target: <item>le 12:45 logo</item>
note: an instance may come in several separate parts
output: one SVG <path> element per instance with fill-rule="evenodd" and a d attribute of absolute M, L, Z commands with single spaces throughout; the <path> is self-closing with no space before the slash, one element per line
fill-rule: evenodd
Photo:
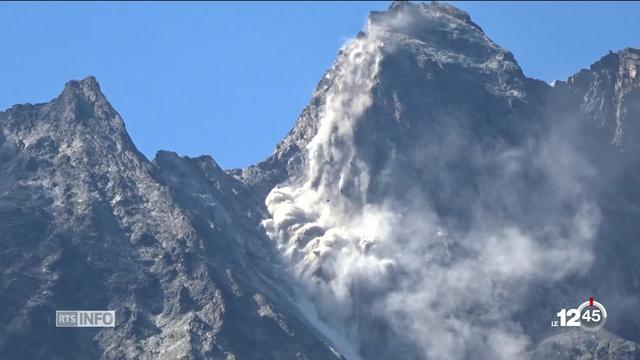
<path fill-rule="evenodd" d="M 607 313 L 605 307 L 600 303 L 594 300 L 591 296 L 589 300 L 581 304 L 578 308 L 570 309 L 562 309 L 556 314 L 559 319 L 551 322 L 551 327 L 580 327 L 585 330 L 592 331 L 596 331 L 604 327 L 607 317 Z"/>

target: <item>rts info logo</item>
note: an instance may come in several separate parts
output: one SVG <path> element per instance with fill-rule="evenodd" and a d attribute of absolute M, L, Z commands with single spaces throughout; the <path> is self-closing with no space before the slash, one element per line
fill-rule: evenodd
<path fill-rule="evenodd" d="M 115 311 L 111 310 L 85 311 L 68 310 L 63 311 L 56 311 L 56 327 L 115 327 Z"/>

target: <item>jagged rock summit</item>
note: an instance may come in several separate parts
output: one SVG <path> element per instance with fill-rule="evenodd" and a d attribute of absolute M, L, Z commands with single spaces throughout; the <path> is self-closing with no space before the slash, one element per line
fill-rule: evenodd
<path fill-rule="evenodd" d="M 50 103 L 15 106 L 1 113 L 0 156 L 3 160 L 0 170 L 0 230 L 2 244 L 1 311 L 0 350 L 3 358 L 49 358 L 56 359 L 117 358 L 270 358 L 274 359 L 304 357 L 339 358 L 321 334 L 312 327 L 289 300 L 287 287 L 275 287 L 280 275 L 274 250 L 257 224 L 265 208 L 247 187 L 222 171 L 210 157 L 188 158 L 161 151 L 152 163 L 139 153 L 127 135 L 123 122 L 101 92 L 94 77 L 68 82 L 62 93 Z M 66 309 L 116 309 L 118 327 L 114 329 L 58 329 L 54 327 L 54 311 Z M 290 346 L 278 347 L 281 342 L 290 342 Z"/>

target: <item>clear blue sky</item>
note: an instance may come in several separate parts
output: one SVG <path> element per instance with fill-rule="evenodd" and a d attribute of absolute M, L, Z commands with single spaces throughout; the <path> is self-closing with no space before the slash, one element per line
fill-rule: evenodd
<path fill-rule="evenodd" d="M 171 2 L 155 3 L 0 3 L 0 108 L 4 109 L 16 103 L 48 101 L 59 93 L 66 81 L 94 74 L 111 102 L 121 114 L 134 141 L 142 152 L 151 159 L 159 148 L 187 155 L 211 154 L 224 168 L 243 167 L 264 159 L 287 132 L 309 99 L 314 86 L 332 62 L 340 45 L 363 27 L 369 10 L 386 8 L 389 3 L 369 2 L 294 3 L 290 2 L 260 3 Z M 608 52 L 629 46 L 640 47 L 640 3 L 502 3 L 453 2 L 470 14 L 496 42 L 513 52 L 527 75 L 545 80 L 564 79 Z"/>

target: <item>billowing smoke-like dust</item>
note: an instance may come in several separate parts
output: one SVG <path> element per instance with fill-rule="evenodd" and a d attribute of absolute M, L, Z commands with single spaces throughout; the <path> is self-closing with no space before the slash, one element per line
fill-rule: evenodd
<path fill-rule="evenodd" d="M 531 341 L 514 315 L 532 283 L 556 281 L 584 270 L 592 259 L 590 248 L 599 217 L 598 210 L 581 191 L 580 179 L 589 170 L 558 133 L 515 147 L 499 147 L 489 150 L 452 136 L 424 154 L 421 161 L 433 169 L 434 177 L 447 178 L 447 155 L 466 149 L 469 163 L 475 168 L 492 169 L 490 177 L 478 180 L 478 195 L 466 204 L 451 204 L 467 209 L 473 220 L 463 227 L 444 217 L 435 208 L 428 190 L 418 181 L 402 192 L 416 195 L 403 200 L 402 206 L 393 198 L 370 198 L 371 172 L 354 139 L 354 132 L 372 104 L 372 96 L 383 55 L 389 45 L 384 29 L 369 25 L 368 32 L 347 44 L 337 62 L 333 87 L 329 90 L 317 134 L 307 147 L 308 170 L 304 181 L 275 187 L 265 200 L 273 218 L 263 221 L 268 233 L 276 240 L 295 273 L 305 284 L 319 316 L 340 337 L 347 340 L 367 359 L 379 349 L 381 357 L 393 352 L 399 358 L 412 358 L 412 354 L 429 359 L 521 359 Z M 394 164 L 396 148 L 390 147 L 386 171 L 377 172 L 380 181 L 392 182 L 405 176 Z M 543 184 L 533 189 L 540 193 L 530 194 L 521 181 L 533 172 L 544 179 Z"/>

